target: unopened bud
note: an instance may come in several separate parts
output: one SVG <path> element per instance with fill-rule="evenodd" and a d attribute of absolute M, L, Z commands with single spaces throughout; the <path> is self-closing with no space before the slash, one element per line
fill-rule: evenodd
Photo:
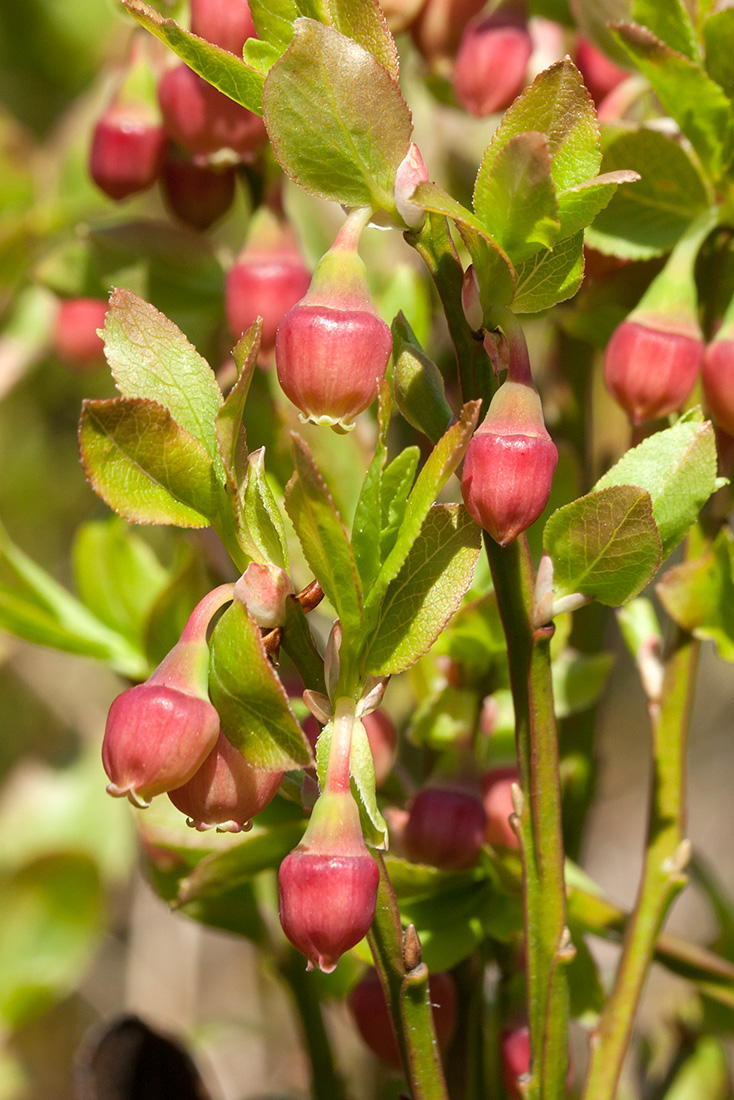
<path fill-rule="evenodd" d="M 104 328 L 106 314 L 108 307 L 107 301 L 89 298 L 66 299 L 60 303 L 55 322 L 53 337 L 54 351 L 67 366 L 80 371 L 93 370 L 104 363 L 104 343 L 97 330 Z"/>
<path fill-rule="evenodd" d="M 419 150 L 415 144 L 411 143 L 407 153 L 397 170 L 394 188 L 395 205 L 404 222 L 411 228 L 419 228 L 425 220 L 425 211 L 412 200 L 412 196 L 419 183 L 429 181 L 428 173 Z"/>
<path fill-rule="evenodd" d="M 427 864 L 445 870 L 458 870 L 473 866 L 476 862 L 483 843 L 486 818 L 481 800 L 468 792 L 445 788 L 426 788 L 418 792 L 409 808 L 410 815 L 404 831 L 403 842 L 409 857 L 414 862 Z"/>
<path fill-rule="evenodd" d="M 251 562 L 234 586 L 234 596 L 244 604 L 250 615 L 259 626 L 266 629 L 272 629 L 285 623 L 286 613 L 286 598 L 294 593 L 294 586 L 288 574 L 282 569 L 273 565 Z"/>
<path fill-rule="evenodd" d="M 89 158 L 89 173 L 94 182 L 109 198 L 118 201 L 148 189 L 154 184 L 161 174 L 166 144 L 166 134 L 155 114 L 142 104 L 120 101 L 109 108 L 97 122 L 93 134 Z"/>
<path fill-rule="evenodd" d="M 532 386 L 507 380 L 499 389 L 492 400 L 486 417 L 467 447 L 462 476 L 462 497 L 469 513 L 501 545 L 507 545 L 535 522 L 547 504 L 558 457 L 557 450 L 544 424 L 540 399 Z"/>
<path fill-rule="evenodd" d="M 730 335 L 720 335 L 706 347 L 703 360 L 702 375 L 703 390 L 707 408 L 716 424 L 729 435 L 734 435 L 734 338 Z"/>
<path fill-rule="evenodd" d="M 402 1061 L 394 1028 L 380 979 L 376 971 L 371 969 L 354 987 L 349 997 L 349 1006 L 362 1039 L 372 1052 L 382 1061 L 394 1069 L 402 1069 Z M 447 1048 L 454 1034 L 456 1023 L 457 1001 L 456 986 L 451 974 L 439 971 L 428 978 L 429 992 L 436 1038 L 441 1052 Z"/>
<path fill-rule="evenodd" d="M 255 27 L 247 0 L 190 0 L 191 31 L 200 37 L 225 49 L 241 58 L 244 44 L 247 39 L 256 35 Z"/>
<path fill-rule="evenodd" d="M 311 277 L 297 244 L 294 232 L 287 222 L 266 208 L 255 214 L 247 241 L 226 277 L 225 304 L 228 327 L 233 337 L 237 338 L 250 327 L 259 315 L 263 322 L 261 349 L 266 356 L 271 356 L 274 350 L 278 326 L 287 312 L 301 300 L 308 290 Z"/>
<path fill-rule="evenodd" d="M 229 149 L 246 160 L 265 142 L 267 135 L 261 118 L 219 91 L 183 63 L 167 70 L 158 84 L 158 98 L 166 132 L 183 148 L 195 155 L 208 156 L 222 149 Z"/>
<path fill-rule="evenodd" d="M 236 185 L 235 169 L 231 166 L 216 167 L 190 159 L 169 151 L 163 169 L 161 189 L 164 200 L 171 213 L 183 223 L 201 231 L 206 230 L 227 213 L 234 201 Z"/>
<path fill-rule="evenodd" d="M 633 423 L 638 424 L 667 415 L 681 408 L 690 394 L 703 358 L 704 347 L 697 324 L 668 317 L 657 318 L 648 315 L 625 320 L 615 330 L 607 347 L 605 358 L 605 382 L 612 395 L 627 413 Z"/>
<path fill-rule="evenodd" d="M 389 327 L 380 319 L 370 300 L 365 268 L 356 251 L 359 234 L 363 224 L 362 211 L 355 210 L 342 228 L 333 246 L 320 261 L 305 297 L 287 313 L 279 325 L 276 340 L 276 362 L 279 381 L 286 395 L 300 411 L 302 419 L 347 430 L 353 427 L 355 417 L 374 401 L 392 349 L 392 337 Z"/>
<path fill-rule="evenodd" d="M 278 789 L 284 772 L 266 770 L 253 767 L 229 741 L 221 731 L 214 748 L 187 783 L 168 792 L 169 799 L 187 818 L 190 825 L 200 831 L 215 827 L 221 832 L 239 832 L 249 827 L 252 818 L 269 804 Z"/>
<path fill-rule="evenodd" d="M 469 26 L 464 33 L 456 58 L 453 77 L 454 89 L 457 99 L 466 110 L 478 117 L 484 117 L 503 110 L 509 106 L 525 85 L 528 63 L 533 51 L 532 39 L 523 20 L 499 13 Z"/>

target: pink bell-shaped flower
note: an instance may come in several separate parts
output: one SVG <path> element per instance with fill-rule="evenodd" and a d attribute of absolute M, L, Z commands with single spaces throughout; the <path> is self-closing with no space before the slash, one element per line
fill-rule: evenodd
<path fill-rule="evenodd" d="M 486 820 L 484 808 L 480 799 L 467 791 L 430 786 L 418 792 L 409 807 L 409 815 L 403 834 L 403 844 L 409 858 L 414 862 L 427 864 L 446 870 L 458 870 L 473 866 L 476 862 L 483 843 Z"/>
<path fill-rule="evenodd" d="M 145 807 L 153 796 L 175 789 L 188 782 L 215 746 L 220 730 L 219 717 L 208 696 L 209 651 L 206 638 L 207 627 L 212 616 L 224 603 L 232 599 L 233 585 L 227 584 L 210 592 L 193 611 L 179 641 L 146 682 L 125 691 L 115 699 L 109 711 L 102 748 L 103 765 L 110 780 L 107 791 L 115 797 L 128 797 L 136 806 Z"/>
<path fill-rule="evenodd" d="M 201 231 L 206 230 L 227 213 L 234 200 L 236 188 L 236 173 L 232 166 L 214 167 L 203 161 L 189 158 L 170 149 L 165 162 L 161 178 L 161 192 L 166 205 L 172 214 L 183 223 Z"/>
<path fill-rule="evenodd" d="M 456 58 L 453 75 L 453 84 L 457 100 L 470 113 L 478 117 L 484 117 L 506 109 L 525 86 L 528 65 L 533 49 L 532 40 L 523 19 L 500 13 L 471 24 L 465 30 Z"/>
<path fill-rule="evenodd" d="M 247 39 L 256 35 L 255 27 L 247 0 L 190 0 L 191 31 L 200 37 L 225 49 L 241 58 L 244 44 Z"/>
<path fill-rule="evenodd" d="M 158 86 L 158 97 L 166 133 L 184 149 L 195 155 L 208 156 L 222 149 L 230 149 L 244 159 L 250 158 L 265 141 L 267 136 L 264 125 L 260 117 L 234 101 L 204 80 L 185 64 L 178 64 L 163 74 Z"/>
<path fill-rule="evenodd" d="M 365 1043 L 376 1056 L 389 1066 L 400 1071 L 402 1067 L 402 1061 L 392 1020 L 379 976 L 372 968 L 353 988 L 349 997 L 349 1006 L 360 1034 Z M 444 1051 L 452 1040 L 456 1026 L 457 1004 L 456 983 L 449 972 L 436 972 L 429 976 L 429 994 L 437 1042 L 440 1050 Z"/>
<path fill-rule="evenodd" d="M 365 268 L 356 251 L 359 236 L 371 212 L 354 209 L 342 227 L 332 247 L 320 261 L 305 297 L 287 313 L 279 325 L 276 340 L 276 363 L 279 381 L 286 395 L 300 411 L 301 419 L 346 430 L 353 427 L 355 417 L 370 405 L 377 395 L 379 382 L 384 376 L 392 346 L 391 330 L 379 317 L 370 300 Z"/>
<path fill-rule="evenodd" d="M 60 302 L 54 325 L 53 342 L 54 351 L 65 364 L 73 369 L 81 371 L 93 370 L 104 362 L 104 343 L 97 330 L 104 328 L 106 314 L 108 307 L 107 301 L 90 298 L 73 298 Z"/>

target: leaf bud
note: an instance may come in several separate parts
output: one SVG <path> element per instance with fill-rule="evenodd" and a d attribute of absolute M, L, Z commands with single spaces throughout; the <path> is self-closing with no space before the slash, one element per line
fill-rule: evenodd
<path fill-rule="evenodd" d="M 244 159 L 249 159 L 266 140 L 267 135 L 261 118 L 226 96 L 182 63 L 165 72 L 158 84 L 158 98 L 166 132 L 178 145 L 195 155 L 208 156 L 222 149 L 229 149 Z"/>
<path fill-rule="evenodd" d="M 294 594 L 294 586 L 288 574 L 282 569 L 274 565 L 251 562 L 234 586 L 234 596 L 244 604 L 250 615 L 259 626 L 266 629 L 272 629 L 285 623 L 287 597 Z"/>
<path fill-rule="evenodd" d="M 233 586 L 227 583 L 212 591 L 194 609 L 178 642 L 145 683 L 130 688 L 115 699 L 109 711 L 102 748 L 103 765 L 110 781 L 106 791 L 116 797 L 126 797 L 137 806 L 146 807 L 154 796 L 177 788 L 188 782 L 215 746 L 220 732 L 219 716 L 208 695 L 209 651 L 206 638 L 208 625 L 215 612 L 232 598 Z"/>
<path fill-rule="evenodd" d="M 518 837 L 510 823 L 510 818 L 515 812 L 512 794 L 513 784 L 519 783 L 519 775 L 516 767 L 508 766 L 490 769 L 480 777 L 484 808 L 486 815 L 485 840 L 494 847 L 513 848 L 517 849 L 519 845 Z"/>
<path fill-rule="evenodd" d="M 342 227 L 332 247 L 319 262 L 306 296 L 285 315 L 278 328 L 276 340 L 276 363 L 279 381 L 286 395 L 300 411 L 301 419 L 346 430 L 354 427 L 354 418 L 374 401 L 392 349 L 391 330 L 379 317 L 370 299 L 365 267 L 356 250 L 359 234 L 365 223 L 365 210 L 353 210 Z"/>
<path fill-rule="evenodd" d="M 458 870 L 473 866 L 477 861 L 484 839 L 486 816 L 481 800 L 469 792 L 450 788 L 428 787 L 418 792 L 409 807 L 409 815 L 403 834 L 403 844 L 408 857 L 414 862 L 427 864 L 445 870 Z"/>
<path fill-rule="evenodd" d="M 326 791 L 317 801 L 301 844 L 285 858 L 279 870 L 279 912 L 281 924 L 289 941 L 308 958 L 308 970 L 315 965 L 327 974 L 333 971 L 342 954 L 357 944 L 367 934 L 375 915 L 379 872 L 362 839 L 358 808 L 351 794 L 347 790 L 337 793 Z"/>
<path fill-rule="evenodd" d="M 370 969 L 353 988 L 349 997 L 349 1006 L 362 1039 L 372 1052 L 384 1063 L 397 1070 L 402 1069 L 402 1061 L 392 1020 L 379 976 L 376 970 Z M 457 1001 L 456 983 L 448 972 L 439 972 L 430 975 L 428 982 L 434 1027 L 439 1048 L 443 1053 L 449 1045 L 456 1027 Z"/>
<path fill-rule="evenodd" d="M 241 58 L 245 41 L 249 38 L 257 35 L 247 0 L 190 0 L 191 31 L 198 36 L 232 53 Z"/>
<path fill-rule="evenodd" d="M 398 167 L 394 187 L 394 198 L 396 207 L 405 224 L 412 228 L 419 228 L 425 220 L 425 211 L 412 200 L 412 196 L 417 186 L 421 183 L 429 180 L 428 173 L 418 147 L 412 142 L 405 157 Z"/>
<path fill-rule="evenodd" d="M 453 77 L 454 92 L 459 103 L 470 113 L 478 117 L 484 117 L 506 109 L 525 86 L 528 65 L 533 49 L 533 42 L 524 21 L 509 14 L 499 13 L 468 26 L 463 34 L 455 62 Z"/>
<path fill-rule="evenodd" d="M 264 207 L 254 216 L 248 238 L 226 277 L 225 304 L 228 327 L 235 340 L 252 325 L 259 315 L 263 321 L 261 351 L 270 358 L 275 348 L 277 328 L 286 313 L 301 300 L 308 290 L 311 277 L 298 246 L 293 230 L 283 218 Z"/>
<path fill-rule="evenodd" d="M 219 832 L 239 832 L 250 827 L 251 819 L 269 804 L 278 789 L 284 773 L 257 768 L 251 765 L 237 748 L 220 732 L 214 748 L 187 783 L 168 792 L 169 800 L 188 818 L 188 824 L 200 831 L 216 827 Z"/>
<path fill-rule="evenodd" d="M 201 231 L 206 230 L 227 213 L 234 201 L 236 186 L 236 174 L 232 165 L 220 167 L 186 157 L 169 149 L 163 168 L 161 180 L 161 189 L 164 201 L 170 212 L 184 224 Z"/>
<path fill-rule="evenodd" d="M 53 338 L 54 351 L 67 366 L 82 371 L 93 370 L 104 362 L 104 343 L 97 330 L 103 329 L 108 305 L 107 301 L 90 298 L 76 298 L 60 301 L 54 325 Z"/>
<path fill-rule="evenodd" d="M 547 504 L 558 457 L 557 450 L 545 427 L 540 399 L 532 385 L 508 380 L 496 392 L 484 421 L 476 431 L 467 449 L 462 476 L 462 497 L 469 513 L 502 546 L 507 545 L 535 522 Z"/>

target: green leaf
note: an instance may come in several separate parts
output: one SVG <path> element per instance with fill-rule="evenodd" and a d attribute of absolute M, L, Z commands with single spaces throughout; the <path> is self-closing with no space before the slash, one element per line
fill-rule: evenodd
<path fill-rule="evenodd" d="M 458 607 L 471 582 L 481 547 L 481 531 L 463 506 L 456 504 L 441 504 L 430 509 L 401 569 L 385 593 L 367 654 L 367 672 L 374 675 L 387 675 L 403 671 L 427 652 Z"/>
<path fill-rule="evenodd" d="M 375 578 L 382 563 L 380 540 L 382 512 L 381 502 L 382 494 L 382 482 L 387 456 L 387 437 L 393 404 L 389 383 L 384 381 L 380 383 L 378 413 L 378 432 L 374 455 L 365 475 L 355 511 L 352 527 L 352 550 L 364 590 L 368 590 Z"/>
<path fill-rule="evenodd" d="M 454 221 L 471 256 L 478 278 L 482 303 L 485 311 L 494 305 L 507 305 L 511 301 L 515 285 L 514 269 L 509 259 L 492 239 L 490 233 L 478 217 L 464 207 L 449 194 L 433 183 L 421 183 L 415 190 L 412 201 L 425 210 L 445 216 Z"/>
<path fill-rule="evenodd" d="M 378 621 L 383 599 L 391 583 L 399 574 L 420 532 L 438 493 L 462 459 L 476 425 L 481 403 L 475 400 L 464 405 L 459 422 L 450 427 L 435 447 L 422 469 L 409 496 L 395 542 L 368 594 L 365 606 L 369 635 Z"/>
<path fill-rule="evenodd" d="M 724 526 L 717 536 L 710 550 L 700 557 L 677 566 L 667 571 L 656 587 L 656 592 L 664 608 L 679 626 L 701 639 L 714 641 L 720 656 L 725 660 L 734 662 L 734 535 Z"/>
<path fill-rule="evenodd" d="M 367 206 L 392 212 L 395 208 L 392 191 L 397 168 L 407 152 L 412 126 L 409 111 L 396 82 L 368 52 L 352 40 L 307 18 L 296 20 L 294 41 L 267 77 L 263 95 L 264 115 L 274 154 L 284 171 L 308 192 L 352 206 Z"/>
<path fill-rule="evenodd" d="M 0 903 L 3 915 L 3 934 L 0 940 L 0 1018 L 7 1029 L 20 1027 L 41 1014 L 55 1001 L 69 994 L 80 981 L 103 928 L 102 893 L 97 867 L 89 857 L 70 853 L 42 857 L 0 880 Z"/>
<path fill-rule="evenodd" d="M 402 415 L 411 425 L 424 434 L 434 443 L 444 434 L 453 414 L 445 396 L 444 380 L 439 369 L 420 347 L 404 316 L 400 312 L 393 323 L 393 381 L 396 403 Z"/>
<path fill-rule="evenodd" d="M 614 196 L 620 184 L 637 182 L 641 177 L 636 172 L 629 170 L 619 170 L 593 178 L 563 192 L 559 197 L 559 217 L 561 224 L 559 240 L 566 238 L 589 226 L 599 213 L 605 209 Z"/>
<path fill-rule="evenodd" d="M 729 155 L 734 117 L 731 103 L 722 89 L 696 64 L 667 46 L 646 29 L 635 24 L 617 24 L 612 29 L 615 38 L 649 81 L 664 108 L 677 122 L 704 164 L 715 178 L 720 174 Z"/>
<path fill-rule="evenodd" d="M 560 718 L 583 711 L 594 705 L 603 691 L 614 661 L 613 655 L 607 653 L 583 654 L 567 649 L 552 663 L 553 693 L 556 716 Z"/>
<path fill-rule="evenodd" d="M 264 447 L 249 455 L 247 476 L 242 501 L 242 518 L 248 541 L 254 550 L 253 557 L 260 562 L 277 565 L 288 572 L 289 567 L 286 534 L 283 520 L 274 495 L 266 479 L 264 464 Z"/>
<path fill-rule="evenodd" d="M 222 405 L 222 395 L 211 368 L 176 326 L 152 306 L 128 290 L 116 289 L 112 292 L 104 330 L 105 354 L 117 386 L 123 397 L 143 399 L 154 402 L 168 410 L 176 423 L 201 443 L 214 463 L 221 468 L 221 461 L 214 428 L 214 421 Z"/>
<path fill-rule="evenodd" d="M 329 0 L 329 7 L 332 17 L 334 28 L 342 34 L 356 42 L 379 62 L 396 82 L 398 78 L 399 60 L 396 46 L 388 27 L 386 18 L 377 0 Z"/>
<path fill-rule="evenodd" d="M 147 620 L 152 607 L 168 583 L 169 577 L 150 547 L 125 524 L 115 517 L 89 522 L 78 529 L 73 548 L 73 557 L 77 591 L 85 604 L 102 622 L 131 640 L 137 647 L 142 648 Z"/>
<path fill-rule="evenodd" d="M 209 456 L 201 443 L 176 423 L 168 410 L 153 402 L 136 399 L 117 398 L 83 403 L 79 434 L 82 463 L 90 485 L 114 511 L 130 522 L 172 524 L 183 527 L 206 527 L 218 511 L 218 490 Z"/>
<path fill-rule="evenodd" d="M 655 130 L 641 128 L 635 131 L 620 133 L 604 151 L 603 168 L 614 173 L 625 168 L 639 171 L 640 179 L 633 187 L 620 189 L 587 232 L 587 242 L 602 252 L 630 259 L 648 259 L 670 251 L 693 219 L 710 205 L 706 184 L 687 152 L 677 141 Z"/>
<path fill-rule="evenodd" d="M 583 231 L 574 236 L 560 242 L 552 249 L 542 251 L 517 267 L 516 272 L 517 285 L 512 304 L 513 311 L 520 313 L 539 312 L 573 296 L 581 284 L 584 268 L 583 245 Z"/>
<path fill-rule="evenodd" d="M 407 447 L 397 455 L 384 472 L 380 505 L 381 517 L 381 529 L 379 535 L 380 563 L 384 562 L 392 550 L 402 525 L 407 499 L 414 482 L 420 455 L 419 447 Z"/>
<path fill-rule="evenodd" d="M 635 22 L 649 29 L 655 36 L 674 50 L 695 62 L 700 63 L 701 59 L 700 49 L 695 30 L 687 9 L 684 0 L 667 0 L 663 5 L 656 0 L 633 0 L 631 16 Z"/>
<path fill-rule="evenodd" d="M 285 506 L 296 530 L 308 563 L 342 622 L 345 633 L 361 634 L 363 619 L 362 595 L 358 572 L 346 531 L 322 478 L 304 441 L 294 434 L 293 449 L 296 470 L 285 491 Z"/>
<path fill-rule="evenodd" d="M 482 193 L 488 176 L 501 152 L 514 137 L 526 131 L 539 131 L 547 136 L 552 178 L 559 193 L 576 186 L 596 175 L 601 161 L 598 124 L 593 104 L 579 72 L 569 59 L 565 58 L 541 73 L 529 88 L 520 95 L 505 113 L 484 156 L 476 181 L 475 193 Z"/>
<path fill-rule="evenodd" d="M 242 335 L 233 352 L 238 371 L 237 380 L 219 409 L 215 412 L 214 428 L 217 445 L 231 491 L 237 499 L 247 474 L 247 450 L 243 416 L 252 379 L 257 363 L 262 332 L 262 322 L 260 318 Z"/>
<path fill-rule="evenodd" d="M 293 596 L 286 599 L 286 621 L 283 631 L 282 646 L 293 662 L 306 688 L 326 695 L 327 690 L 324 677 L 324 663 L 315 643 L 305 614 L 298 600 Z"/>
<path fill-rule="evenodd" d="M 312 762 L 310 748 L 291 710 L 286 693 L 265 652 L 259 628 L 250 617 L 241 601 L 234 601 L 216 625 L 211 641 L 210 697 L 220 715 L 223 732 L 253 766 L 274 770 L 285 770 L 307 766 Z"/>
<path fill-rule="evenodd" d="M 652 498 L 653 514 L 661 539 L 663 560 L 672 552 L 695 522 L 702 507 L 717 488 L 717 460 L 715 436 L 712 424 L 704 420 L 702 411 L 698 408 L 683 415 L 674 426 L 651 436 L 629 451 L 594 486 L 595 491 L 615 485 L 635 485 L 647 490 Z"/>
<path fill-rule="evenodd" d="M 706 56 L 705 61 L 707 70 L 711 78 L 719 84 L 730 98 L 734 97 L 734 67 L 731 60 L 734 55 L 734 9 L 726 8 L 709 16 L 703 26 L 703 35 Z"/>
<path fill-rule="evenodd" d="M 552 246 L 559 232 L 558 207 L 551 171 L 551 161 L 546 134 L 530 130 L 513 135 L 494 157 L 488 171 L 479 170 L 474 193 L 474 207 L 483 224 L 514 264 L 526 259 L 540 249 Z"/>
<path fill-rule="evenodd" d="M 144 677 L 148 670 L 144 655 L 123 636 L 103 623 L 62 586 L 14 545 L 4 529 L 0 525 L 0 629 L 32 643 L 107 661 L 120 673 L 135 678 Z"/>
<path fill-rule="evenodd" d="M 296 0 L 250 0 L 250 8 L 254 24 L 259 38 L 279 48 L 282 53 L 293 39 L 293 23 L 300 13 Z"/>
<path fill-rule="evenodd" d="M 544 545 L 554 564 L 554 590 L 557 597 L 565 594 L 580 593 L 596 597 L 600 602 L 610 606 L 622 604 L 639 593 L 655 574 L 661 559 L 661 543 L 652 512 L 652 500 L 646 490 L 630 486 L 618 486 L 593 492 L 556 511 L 547 522 L 544 533 Z"/>
<path fill-rule="evenodd" d="M 417 745 L 424 746 L 439 753 L 455 744 L 466 742 L 475 731 L 478 717 L 477 692 L 471 689 L 462 689 L 446 684 L 439 692 L 422 700 L 412 718 L 409 730 L 410 741 Z"/>
<path fill-rule="evenodd" d="M 141 0 L 120 0 L 136 21 L 168 46 L 200 76 L 230 98 L 257 114 L 262 114 L 263 75 L 227 51 L 184 30 L 173 19 L 165 18 Z"/>
<path fill-rule="evenodd" d="M 719 1037 L 704 1034 L 698 1037 L 693 1052 L 683 1060 L 664 1096 L 664 1100 L 700 1100 L 704 1097 L 708 1100 L 726 1100 L 730 1095 L 730 1078 L 726 1051 Z"/>
<path fill-rule="evenodd" d="M 286 821 L 275 825 L 261 826 L 256 818 L 250 831 L 242 834 L 238 843 L 226 851 L 205 856 L 188 876 L 180 882 L 178 901 L 179 906 L 188 905 L 195 901 L 213 898 L 222 895 L 247 882 L 255 875 L 264 870 L 277 868 L 284 858 L 301 840 L 306 824 L 305 820 Z"/>

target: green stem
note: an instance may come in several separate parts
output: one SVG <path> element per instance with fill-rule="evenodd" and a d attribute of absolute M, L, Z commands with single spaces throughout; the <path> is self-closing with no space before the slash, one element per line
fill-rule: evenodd
<path fill-rule="evenodd" d="M 557 735 L 552 691 L 549 644 L 553 628 L 535 631 L 531 623 L 534 579 L 528 544 L 524 534 L 504 549 L 485 534 L 485 543 L 507 642 L 516 725 L 516 740 L 523 804 L 519 809 L 524 897 L 529 1021 L 532 1057 L 531 1076 L 526 1087 L 527 1100 L 559 1100 L 564 1096 L 568 1037 L 568 995 L 565 965 L 574 956 L 566 928 L 564 867 Z"/>
<path fill-rule="evenodd" d="M 480 421 L 483 417 L 494 390 L 493 375 L 491 365 L 481 342 L 474 337 L 464 315 L 461 296 L 463 279 L 463 269 L 450 234 L 446 218 L 430 212 L 419 234 L 406 234 L 406 238 L 412 243 L 423 259 L 435 283 L 447 321 L 450 335 L 456 354 L 463 402 L 475 397 L 481 397 L 483 404 Z"/>
<path fill-rule="evenodd" d="M 372 852 L 380 872 L 376 913 L 368 938 L 373 957 L 385 994 L 395 1029 L 412 1100 L 449 1100 L 436 1040 L 428 994 L 428 970 L 420 960 L 411 959 L 406 969 L 404 941 L 396 898 L 381 853 Z"/>
<path fill-rule="evenodd" d="M 315 981 L 316 975 L 305 970 L 302 954 L 290 949 L 280 965 L 280 971 L 292 994 L 297 1011 L 311 1067 L 311 1100 L 343 1100 L 347 1095 L 344 1084 L 336 1068 L 330 1042 L 324 1022 L 319 992 Z"/>
<path fill-rule="evenodd" d="M 685 840 L 685 776 L 687 737 L 694 687 L 699 645 L 689 634 L 677 629 L 665 665 L 665 675 L 661 703 L 650 705 L 654 764 L 645 866 L 635 907 L 626 929 L 621 957 L 613 988 L 591 1042 L 591 1056 L 584 1094 L 585 1100 L 613 1100 L 632 1031 L 641 994 L 662 925 L 672 901 L 685 884 L 683 872 L 688 855 L 688 844 Z"/>

